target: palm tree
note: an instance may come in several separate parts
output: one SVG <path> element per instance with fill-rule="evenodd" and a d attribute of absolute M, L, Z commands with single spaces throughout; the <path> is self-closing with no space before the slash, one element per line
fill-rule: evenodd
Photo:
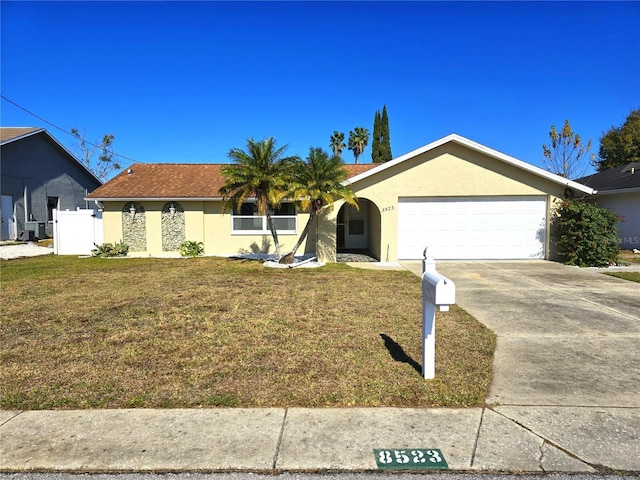
<path fill-rule="evenodd" d="M 276 148 L 276 139 L 272 137 L 256 142 L 253 138 L 247 140 L 246 151 L 239 148 L 232 148 L 227 155 L 234 163 L 222 167 L 222 174 L 226 177 L 225 184 L 219 190 L 225 201 L 225 209 L 234 206 L 239 210 L 244 201 L 250 198 L 255 198 L 259 215 L 266 215 L 268 226 L 271 232 L 278 257 L 282 257 L 276 229 L 271 218 L 270 208 L 278 207 L 290 188 L 292 166 L 301 160 L 297 157 L 282 157 L 287 146 Z"/>
<path fill-rule="evenodd" d="M 343 150 L 346 146 L 344 142 L 344 138 L 345 136 L 343 132 L 334 131 L 333 135 L 330 138 L 330 147 L 334 155 L 341 158 L 341 154 Z"/>
<path fill-rule="evenodd" d="M 310 208 L 310 216 L 300 237 L 290 253 L 281 258 L 280 263 L 293 263 L 295 253 L 307 236 L 310 228 L 319 211 L 326 205 L 330 205 L 337 200 L 341 199 L 358 208 L 357 198 L 353 191 L 342 183 L 347 179 L 348 174 L 341 159 L 335 155 L 331 157 L 320 148 L 310 148 L 309 154 L 305 162 L 298 162 L 293 172 L 294 181 L 291 193 L 293 197 L 297 199 L 301 207 L 305 209 Z"/>
<path fill-rule="evenodd" d="M 356 165 L 357 165 L 359 156 L 363 153 L 368 143 L 369 135 L 368 129 L 361 127 L 356 127 L 354 130 L 349 132 L 348 149 L 353 151 Z"/>

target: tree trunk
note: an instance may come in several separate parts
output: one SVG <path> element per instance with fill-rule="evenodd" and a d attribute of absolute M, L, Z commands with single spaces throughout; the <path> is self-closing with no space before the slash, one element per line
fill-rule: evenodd
<path fill-rule="evenodd" d="M 309 230 L 312 223 L 317 214 L 315 206 L 312 206 L 311 212 L 309 218 L 301 235 L 297 242 L 294 246 L 291 252 L 287 254 L 280 259 L 280 263 L 285 264 L 290 264 L 294 263 L 294 257 L 297 250 L 308 235 Z"/>
<path fill-rule="evenodd" d="M 272 218 L 269 211 L 268 212 L 268 208 L 266 212 L 267 222 L 273 238 L 276 251 L 279 260 L 282 256 L 278 238 L 276 229 L 273 223 Z"/>

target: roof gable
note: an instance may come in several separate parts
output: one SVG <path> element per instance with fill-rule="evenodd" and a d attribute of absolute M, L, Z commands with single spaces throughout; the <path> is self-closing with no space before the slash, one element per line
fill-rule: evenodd
<path fill-rule="evenodd" d="M 166 163 L 146 164 L 139 163 L 132 166 L 89 194 L 87 198 L 95 200 L 166 199 L 200 200 L 221 198 L 219 191 L 226 181 L 221 171 L 226 164 L 170 164 Z M 383 164 L 347 164 L 343 167 L 349 172 L 345 185 L 353 184 L 424 153 L 451 142 L 456 143 L 489 156 L 495 159 L 566 187 L 589 194 L 596 193 L 593 188 L 551 173 L 455 134 L 445 137 Z"/>
<path fill-rule="evenodd" d="M 0 127 L 0 145 L 5 145 L 14 142 L 19 141 L 37 134 L 42 134 L 57 148 L 63 152 L 63 153 L 68 159 L 81 168 L 99 184 L 103 183 L 98 177 L 81 162 L 64 146 L 44 128 L 24 127 Z"/>
<path fill-rule="evenodd" d="M 456 134 L 451 134 L 390 161 L 379 165 L 349 179 L 345 183 L 348 185 L 355 183 L 415 157 L 424 153 L 435 149 L 449 143 L 455 143 L 484 154 L 500 161 L 564 186 L 590 194 L 594 194 L 595 190 L 580 183 L 579 183 L 549 172 L 525 162 L 512 157 Z"/>

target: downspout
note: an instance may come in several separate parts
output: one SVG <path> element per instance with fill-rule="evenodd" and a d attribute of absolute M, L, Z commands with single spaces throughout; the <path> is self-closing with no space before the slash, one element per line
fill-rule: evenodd
<path fill-rule="evenodd" d="M 23 200 L 23 206 L 24 212 L 23 229 L 26 229 L 26 223 L 28 220 L 28 189 L 27 180 L 28 179 L 24 178 Z"/>
<path fill-rule="evenodd" d="M 544 259 L 549 261 L 551 258 L 551 235 L 552 217 L 555 213 L 555 208 L 556 206 L 553 200 L 555 198 L 550 195 L 546 195 L 546 207 L 545 205 L 546 212 L 545 226 L 544 253 Z"/>

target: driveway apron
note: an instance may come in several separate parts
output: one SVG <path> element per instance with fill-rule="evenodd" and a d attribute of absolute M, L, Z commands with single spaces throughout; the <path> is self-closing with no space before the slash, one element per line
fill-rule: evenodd
<path fill-rule="evenodd" d="M 494 376 L 487 401 L 489 405 L 640 407 L 640 284 L 608 276 L 595 269 L 581 269 L 546 261 L 440 261 L 436 269 L 456 283 L 456 302 L 499 336 L 494 362 Z M 405 266 L 417 273 L 418 262 L 407 262 Z"/>

